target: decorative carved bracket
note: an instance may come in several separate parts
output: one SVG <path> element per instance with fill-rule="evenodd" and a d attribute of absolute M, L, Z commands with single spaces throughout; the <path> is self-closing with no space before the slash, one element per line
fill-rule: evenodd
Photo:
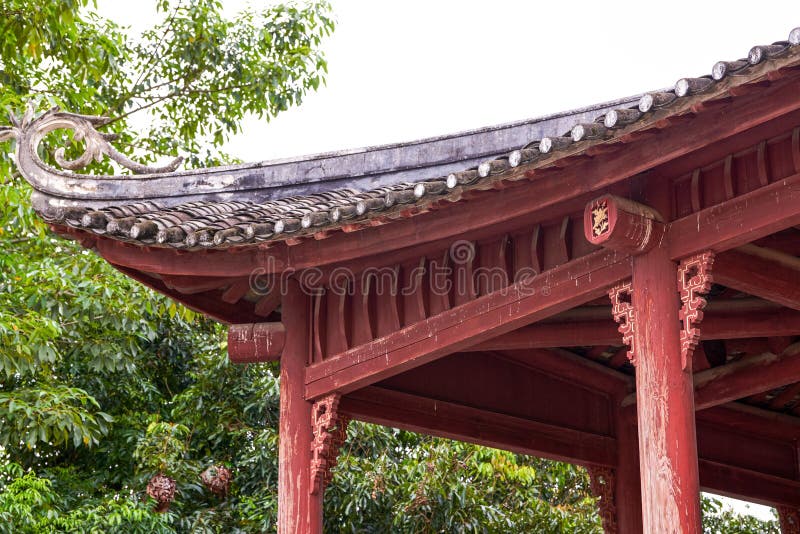
<path fill-rule="evenodd" d="M 589 466 L 587 469 L 590 480 L 590 485 L 592 492 L 597 499 L 598 511 L 601 518 L 603 527 L 605 534 L 617 534 L 617 516 L 615 500 L 615 471 L 611 468 L 596 466 Z"/>
<path fill-rule="evenodd" d="M 338 412 L 338 406 L 341 396 L 337 394 L 330 394 L 320 399 L 314 403 L 312 410 L 313 433 L 314 437 L 311 446 L 312 457 L 310 466 L 312 479 L 311 494 L 321 494 L 332 478 L 331 470 L 337 464 L 339 451 L 346 438 L 346 433 L 349 419 Z"/>
<path fill-rule="evenodd" d="M 714 259 L 714 252 L 705 252 L 683 260 L 680 264 L 677 272 L 678 278 L 678 289 L 682 305 L 679 314 L 681 325 L 680 339 L 681 343 L 681 357 L 682 367 L 685 371 L 691 367 L 693 353 L 700 339 L 700 330 L 699 326 L 703 318 L 703 310 L 708 302 L 704 297 L 709 291 L 713 282 L 711 271 Z"/>
<path fill-rule="evenodd" d="M 778 513 L 780 527 L 782 534 L 800 534 L 800 509 L 786 506 L 778 506 L 776 509 Z"/>
<path fill-rule="evenodd" d="M 647 206 L 628 199 L 609 195 L 603 195 L 586 205 L 584 213 L 584 233 L 587 240 L 592 244 L 636 255 L 641 254 L 649 250 L 659 243 L 664 232 L 664 226 L 661 215 L 655 210 Z"/>
<path fill-rule="evenodd" d="M 627 355 L 630 362 L 634 367 L 637 363 L 637 356 L 634 335 L 636 323 L 635 311 L 632 304 L 632 283 L 630 280 L 614 287 L 608 292 L 612 303 L 612 312 L 614 319 L 619 325 L 618 330 L 622 335 L 622 342 L 629 347 Z"/>

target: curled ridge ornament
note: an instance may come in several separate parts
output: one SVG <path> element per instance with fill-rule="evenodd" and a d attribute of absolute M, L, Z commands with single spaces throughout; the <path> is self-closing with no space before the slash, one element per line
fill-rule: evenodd
<path fill-rule="evenodd" d="M 24 175 L 29 175 L 27 165 L 32 163 L 44 170 L 61 174 L 59 170 L 52 167 L 39 158 L 37 149 L 43 138 L 48 134 L 56 130 L 63 129 L 75 131 L 73 137 L 76 141 L 84 143 L 84 152 L 75 159 L 66 159 L 64 147 L 59 147 L 54 154 L 57 164 L 64 169 L 74 171 L 84 168 L 94 161 L 100 161 L 106 156 L 135 174 L 156 174 L 174 172 L 184 159 L 180 156 L 164 166 L 151 166 L 142 164 L 132 160 L 113 147 L 111 142 L 117 139 L 117 135 L 99 132 L 97 128 L 108 123 L 110 119 L 99 116 L 83 115 L 60 111 L 57 106 L 38 116 L 34 116 L 33 109 L 29 107 L 22 119 L 10 115 L 11 126 L 0 127 L 0 142 L 15 138 L 17 142 L 17 164 Z"/>

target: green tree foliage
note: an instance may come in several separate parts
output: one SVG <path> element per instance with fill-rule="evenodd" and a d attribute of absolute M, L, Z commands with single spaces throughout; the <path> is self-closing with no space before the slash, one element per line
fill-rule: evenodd
<path fill-rule="evenodd" d="M 28 207 L 29 188 L 14 170 L 10 144 L 0 151 L 0 504 L 0 532 L 258 532 L 274 530 L 276 514 L 278 386 L 276 365 L 234 366 L 227 364 L 221 327 L 142 287 L 75 243 L 54 237 Z M 0 0 L 0 107 L 19 114 L 30 101 L 39 111 L 56 104 L 69 111 L 112 117 L 106 130 L 120 135 L 118 147 L 144 161 L 190 153 L 189 166 L 208 165 L 231 160 L 219 149 L 248 113 L 268 120 L 322 84 L 327 67 L 319 45 L 334 26 L 325 2 L 275 5 L 225 18 L 218 0 L 159 0 L 152 29 L 137 37 L 95 13 L 90 0 Z M 354 422 L 336 477 L 325 498 L 328 532 L 600 532 L 585 472 L 571 466 Z M 149 479 L 160 472 L 177 480 L 177 496 L 167 513 L 156 514 L 145 490 Z M 201 485 L 199 474 L 211 465 L 226 465 L 235 473 L 227 496 L 216 496 Z M 48 138 L 43 156 L 52 156 L 52 147 L 71 142 L 68 132 Z M 715 528 L 737 520 L 715 508 Z M 737 532 L 755 532 L 762 524 L 745 520 Z M 93 170 L 113 173 L 113 167 L 101 161 Z"/>

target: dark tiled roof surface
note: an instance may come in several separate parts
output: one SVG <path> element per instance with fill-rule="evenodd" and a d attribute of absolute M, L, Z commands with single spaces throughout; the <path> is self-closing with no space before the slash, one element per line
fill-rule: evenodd
<path fill-rule="evenodd" d="M 361 191 L 349 188 L 337 188 L 329 191 L 260 202 L 240 201 L 200 201 L 165 207 L 157 202 L 145 202 L 101 209 L 71 208 L 63 211 L 60 217 L 52 222 L 140 244 L 181 248 L 217 248 L 269 241 L 278 241 L 334 228 L 379 216 L 389 217 L 412 209 L 421 210 L 434 201 L 458 200 L 465 189 L 488 187 L 492 181 L 507 175 L 515 168 L 525 164 L 545 163 L 579 154 L 581 147 L 592 146 L 587 141 L 612 142 L 630 126 L 646 125 L 655 111 L 675 109 L 677 113 L 687 110 L 681 104 L 694 97 L 702 101 L 705 95 L 721 97 L 713 92 L 719 82 L 737 76 L 746 77 L 770 62 L 790 54 L 797 55 L 800 48 L 800 27 L 791 32 L 787 41 L 752 48 L 746 58 L 715 63 L 709 76 L 680 79 L 670 91 L 650 93 L 641 97 L 637 105 L 608 111 L 591 122 L 576 124 L 563 136 L 534 139 L 519 149 L 471 168 L 429 180 L 403 183 Z"/>

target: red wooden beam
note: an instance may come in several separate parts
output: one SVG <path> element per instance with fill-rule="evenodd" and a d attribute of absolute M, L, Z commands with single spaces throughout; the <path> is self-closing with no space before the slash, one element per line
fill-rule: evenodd
<path fill-rule="evenodd" d="M 269 323 L 239 324 L 230 326 L 228 330 L 228 355 L 231 362 L 240 364 L 269 362 L 278 360 L 284 348 L 286 333 L 283 324 L 279 322 Z"/>
<path fill-rule="evenodd" d="M 733 431 L 748 435 L 752 435 L 780 441 L 793 442 L 800 439 L 800 418 L 781 413 L 763 409 L 741 403 L 733 402 L 728 404 L 709 408 L 696 413 L 696 419 L 727 428 Z"/>
<path fill-rule="evenodd" d="M 720 256 L 714 266 L 714 278 L 715 282 L 748 294 L 760 297 L 796 310 L 800 310 L 800 270 L 789 265 L 757 255 L 737 250 L 731 250 Z M 800 206 L 800 188 L 798 190 L 796 204 Z M 797 211 L 800 212 L 800 207 L 796 207 Z M 797 258 L 792 258 L 797 263 Z"/>
<path fill-rule="evenodd" d="M 462 351 L 493 351 L 534 349 L 558 347 L 614 346 L 620 344 L 620 335 L 615 324 L 610 317 L 610 310 L 605 310 L 609 316 L 608 320 L 603 320 L 557 323 L 541 322 L 526 326 L 467 348 Z M 716 314 L 705 314 L 701 330 L 701 340 L 743 339 L 757 337 L 774 337 L 800 335 L 800 312 L 792 311 L 772 311 L 755 313 L 726 315 Z"/>
<path fill-rule="evenodd" d="M 480 409 L 418 396 L 374 386 L 369 386 L 341 398 L 340 410 L 355 418 L 369 422 L 447 438 L 479 444 L 547 458 L 584 464 L 589 463 L 609 466 L 614 464 L 615 438 L 534 421 Z"/>
<path fill-rule="evenodd" d="M 718 405 L 800 381 L 800 346 L 792 345 L 780 355 L 768 353 L 743 359 L 726 365 L 706 370 L 695 375 L 694 381 L 695 393 L 695 408 L 699 410 Z"/>
<path fill-rule="evenodd" d="M 724 404 L 756 394 L 772 390 L 782 386 L 800 381 L 800 347 L 796 344 L 791 346 L 781 355 L 767 353 L 742 359 L 732 363 L 712 368 L 695 374 L 693 378 L 695 410 L 700 410 Z M 637 401 L 636 394 L 630 394 L 622 402 L 622 407 L 633 406 Z"/>
<path fill-rule="evenodd" d="M 602 295 L 609 287 L 630 275 L 630 261 L 627 255 L 611 251 L 599 251 L 570 262 L 439 314 L 309 367 L 306 372 L 306 397 L 312 399 L 334 391 L 344 393 L 356 390 L 388 377 L 447 355 L 486 339 L 565 310 Z"/>
<path fill-rule="evenodd" d="M 770 506 L 780 505 L 795 506 L 800 506 L 800 482 L 794 480 L 768 475 L 707 460 L 699 459 L 700 484 L 703 490 L 735 498 Z"/>
<path fill-rule="evenodd" d="M 671 222 L 667 228 L 667 236 L 670 258 L 677 260 L 707 250 L 720 252 L 741 246 L 787 228 L 800 224 L 800 174 L 794 174 L 784 179 L 740 196 Z"/>

